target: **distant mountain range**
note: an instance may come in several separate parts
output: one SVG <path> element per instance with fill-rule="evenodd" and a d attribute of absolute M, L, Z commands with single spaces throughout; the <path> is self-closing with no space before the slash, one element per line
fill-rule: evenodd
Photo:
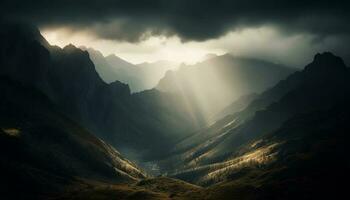
<path fill-rule="evenodd" d="M 113 54 L 106 57 L 103 56 L 102 53 L 92 48 L 80 47 L 82 49 L 88 51 L 91 59 L 96 67 L 96 70 L 99 74 L 102 79 L 107 83 L 113 82 L 117 80 L 122 82 L 128 84 L 132 92 L 138 92 L 154 88 L 161 78 L 164 76 L 165 72 L 171 69 L 175 69 L 179 64 L 174 62 L 166 61 L 160 61 L 152 63 L 143 63 L 136 65 L 130 63 L 120 58 Z"/>
<path fill-rule="evenodd" d="M 261 60 L 233 56 L 229 54 L 219 56 L 212 56 L 208 59 L 204 61 L 191 66 L 182 65 L 179 70 L 167 72 L 164 78 L 162 78 L 156 88 L 161 91 L 169 92 L 185 97 L 192 107 L 199 107 L 203 115 L 209 119 L 241 96 L 261 92 L 277 83 L 279 80 L 283 79 L 296 70 L 295 69 Z"/>

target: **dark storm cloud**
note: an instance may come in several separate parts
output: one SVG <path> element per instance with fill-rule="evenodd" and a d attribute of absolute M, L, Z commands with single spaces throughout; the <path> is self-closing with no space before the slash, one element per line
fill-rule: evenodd
<path fill-rule="evenodd" d="M 337 35 L 349 35 L 350 29 L 348 23 L 350 19 L 349 4 L 345 1 L 305 0 L 301 1 L 279 0 L 244 0 L 240 1 L 230 0 L 124 0 L 41 0 L 24 1 L 16 0 L 2 0 L 0 4 L 1 17 L 14 18 L 31 22 L 43 27 L 54 26 L 67 26 L 79 29 L 88 29 L 100 38 L 123 40 L 135 42 L 150 35 L 177 35 L 184 40 L 195 40 L 199 41 L 219 37 L 229 31 L 249 26 L 272 25 L 280 28 L 287 33 L 300 32 L 309 32 L 320 36 Z"/>

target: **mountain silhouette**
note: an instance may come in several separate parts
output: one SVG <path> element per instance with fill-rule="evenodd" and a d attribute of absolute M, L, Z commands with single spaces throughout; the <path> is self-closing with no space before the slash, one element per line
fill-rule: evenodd
<path fill-rule="evenodd" d="M 189 110 L 185 107 L 182 99 L 174 95 L 152 90 L 139 93 L 131 94 L 128 85 L 117 81 L 110 83 L 105 83 L 98 74 L 93 63 L 90 59 L 88 52 L 82 50 L 72 45 L 61 48 L 49 45 L 36 29 L 26 25 L 7 23 L 2 26 L 1 34 L 0 75 L 10 78 L 23 84 L 31 86 L 39 90 L 49 97 L 49 99 L 69 117 L 89 130 L 96 135 L 107 141 L 122 152 L 128 154 L 135 159 L 143 160 L 145 155 L 152 156 L 165 153 L 159 149 L 166 149 L 201 125 L 201 121 L 195 116 L 196 111 Z"/>
<path fill-rule="evenodd" d="M 130 63 L 113 54 L 103 57 L 102 53 L 92 48 L 87 48 L 82 46 L 81 49 L 88 51 L 90 58 L 93 62 L 96 67 L 96 70 L 102 79 L 107 83 L 113 82 L 117 80 L 124 83 L 128 84 L 130 88 L 131 92 L 138 92 L 154 88 L 158 82 L 164 75 L 167 70 L 175 68 L 178 64 L 173 62 L 165 61 L 159 61 L 151 63 L 143 63 L 136 65 Z"/>
<path fill-rule="evenodd" d="M 293 69 L 280 65 L 261 60 L 234 56 L 227 54 L 220 56 L 216 56 L 191 66 L 182 65 L 177 71 L 170 71 L 160 81 L 156 88 L 162 91 L 171 92 L 185 97 L 190 103 L 192 107 L 199 106 L 202 111 L 203 115 L 211 117 L 219 112 L 241 96 L 253 93 L 259 93 L 272 86 L 282 79 L 295 71 Z"/>

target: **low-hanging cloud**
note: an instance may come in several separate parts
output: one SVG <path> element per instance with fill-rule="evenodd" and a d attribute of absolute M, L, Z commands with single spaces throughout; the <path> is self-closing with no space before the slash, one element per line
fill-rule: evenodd
<path fill-rule="evenodd" d="M 343 0 L 317 0 L 292 1 L 286 0 L 246 0 L 242 1 L 228 0 L 155 0 L 53 0 L 34 0 L 30 1 L 12 0 L 2 0 L 0 4 L 0 14 L 2 18 L 16 19 L 30 22 L 42 27 L 69 27 L 73 29 L 88 30 L 97 37 L 105 39 L 133 42 L 138 42 L 156 35 L 172 36 L 176 35 L 184 41 L 202 41 L 220 37 L 230 31 L 250 27 L 266 25 L 274 26 L 289 34 L 297 32 L 304 32 L 314 34 L 321 38 L 332 36 L 347 37 L 350 32 L 350 27 L 347 22 L 350 20 L 349 3 Z"/>

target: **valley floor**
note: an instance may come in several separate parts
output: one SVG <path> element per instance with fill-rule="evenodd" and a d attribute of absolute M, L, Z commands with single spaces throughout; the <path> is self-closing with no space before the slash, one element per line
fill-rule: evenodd
<path fill-rule="evenodd" d="M 160 177 L 156 178 L 146 179 L 134 184 L 109 184 L 93 182 L 88 182 L 84 181 L 70 188 L 70 191 L 58 197 L 49 198 L 53 200 L 87 200 L 91 199 L 98 200 L 131 200 L 135 199 L 152 200 L 182 200 L 186 199 L 197 200 L 206 200 L 229 199 L 254 199 L 254 189 L 247 186 L 239 186 L 230 184 L 228 185 L 223 185 L 205 188 L 188 183 L 180 180 L 164 177 Z"/>

